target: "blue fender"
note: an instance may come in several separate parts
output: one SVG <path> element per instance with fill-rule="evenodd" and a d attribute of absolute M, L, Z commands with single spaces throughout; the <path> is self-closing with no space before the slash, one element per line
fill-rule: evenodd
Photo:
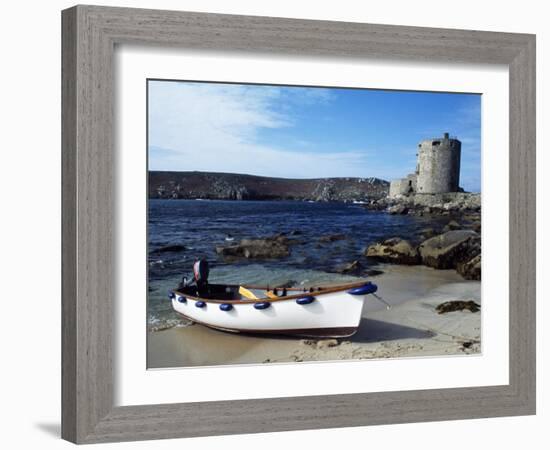
<path fill-rule="evenodd" d="M 223 303 L 219 305 L 220 310 L 225 311 L 231 311 L 233 308 L 233 304 Z"/>
<path fill-rule="evenodd" d="M 363 295 L 372 294 L 376 292 L 378 288 L 377 285 L 376 285 L 371 282 L 367 282 L 367 283 L 361 286 L 353 288 L 347 291 L 348 294 L 353 295 Z"/>
<path fill-rule="evenodd" d="M 206 303 L 203 301 L 197 301 L 195 304 L 196 307 L 198 308 L 202 308 L 206 306 Z"/>
<path fill-rule="evenodd" d="M 182 296 L 177 296 L 177 301 L 180 303 L 186 303 L 187 301 L 186 297 Z"/>
<path fill-rule="evenodd" d="M 175 293 L 173 291 L 169 291 L 168 294 L 168 298 L 171 300 L 175 298 Z"/>
<path fill-rule="evenodd" d="M 296 299 L 296 303 L 300 305 L 304 305 L 311 304 L 315 299 L 315 297 L 311 296 L 305 296 L 307 297 L 303 297 Z"/>
<path fill-rule="evenodd" d="M 256 302 L 258 303 L 254 303 L 254 308 L 258 310 L 263 310 L 268 308 L 271 306 L 271 302 Z"/>

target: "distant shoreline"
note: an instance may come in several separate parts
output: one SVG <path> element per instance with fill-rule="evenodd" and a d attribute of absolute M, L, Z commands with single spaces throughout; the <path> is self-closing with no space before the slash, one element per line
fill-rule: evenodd
<path fill-rule="evenodd" d="M 156 197 L 149 197 L 148 200 L 161 200 L 174 201 L 181 200 L 185 201 L 226 202 L 280 202 L 310 203 L 326 204 L 327 203 L 354 205 L 367 205 L 369 201 L 343 200 L 335 200 L 327 201 L 285 198 L 253 199 L 247 198 L 247 199 L 213 198 L 174 198 L 170 197 L 166 198 Z"/>
<path fill-rule="evenodd" d="M 384 198 L 389 193 L 389 181 L 371 177 L 360 178 L 352 177 L 296 179 L 257 176 L 253 175 L 207 172 L 186 172 L 148 171 L 148 195 L 149 199 L 231 200 L 283 201 L 288 200 L 295 201 L 334 202 L 358 202 Z"/>

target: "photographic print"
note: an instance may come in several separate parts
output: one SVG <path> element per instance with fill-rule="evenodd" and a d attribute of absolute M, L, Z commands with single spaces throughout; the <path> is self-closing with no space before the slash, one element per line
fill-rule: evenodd
<path fill-rule="evenodd" d="M 283 363 L 477 354 L 481 353 L 481 94 L 248 84 L 151 79 L 147 81 L 148 221 L 147 366 L 154 368 Z"/>

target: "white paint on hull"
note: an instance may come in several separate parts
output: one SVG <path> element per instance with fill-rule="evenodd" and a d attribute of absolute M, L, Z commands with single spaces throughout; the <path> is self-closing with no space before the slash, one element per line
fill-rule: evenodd
<path fill-rule="evenodd" d="M 216 328 L 237 331 L 249 331 L 264 332 L 324 329 L 356 329 L 361 319 L 362 311 L 370 312 L 384 308 L 374 299 L 365 300 L 366 295 L 352 295 L 342 291 L 315 296 L 313 303 L 305 305 L 298 305 L 295 299 L 273 301 L 269 308 L 261 310 L 255 309 L 253 303 L 238 303 L 232 302 L 233 308 L 229 311 L 222 311 L 219 303 L 210 303 L 206 300 L 206 306 L 200 308 L 195 306 L 198 300 L 189 298 L 183 303 L 178 300 L 180 293 L 171 301 L 175 311 L 194 321 Z"/>

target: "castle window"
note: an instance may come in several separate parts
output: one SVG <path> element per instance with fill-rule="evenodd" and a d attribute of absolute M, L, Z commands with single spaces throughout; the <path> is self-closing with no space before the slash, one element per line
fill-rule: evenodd
<path fill-rule="evenodd" d="M 439 141 L 433 141 L 432 144 L 434 146 L 439 146 L 441 142 Z"/>

